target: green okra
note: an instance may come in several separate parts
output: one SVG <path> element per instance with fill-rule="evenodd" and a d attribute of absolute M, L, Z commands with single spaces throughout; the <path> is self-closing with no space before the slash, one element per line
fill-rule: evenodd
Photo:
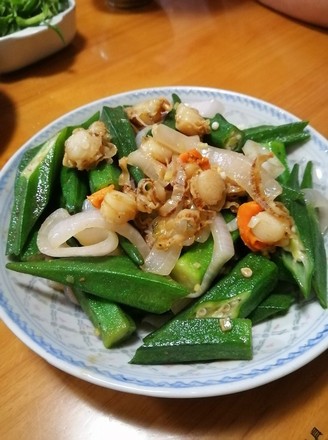
<path fill-rule="evenodd" d="M 179 257 L 171 273 L 172 278 L 187 288 L 189 292 L 194 292 L 195 286 L 200 285 L 212 258 L 214 244 L 213 239 L 211 236 L 203 243 L 198 242 L 193 244 L 188 250 Z"/>
<path fill-rule="evenodd" d="M 302 188 L 300 189 L 313 188 L 313 174 L 312 176 L 313 168 L 313 163 L 312 161 L 308 161 L 306 165 L 304 170 L 302 179 L 300 187 Z"/>
<path fill-rule="evenodd" d="M 328 305 L 327 276 L 327 259 L 323 235 L 321 232 L 316 209 L 309 200 L 306 204 L 306 208 L 308 216 L 308 220 L 310 225 L 314 260 L 314 267 L 312 285 L 314 291 L 322 307 L 327 309 Z M 302 177 L 301 188 L 304 189 L 313 187 L 313 180 L 312 176 L 313 164 L 310 160 L 306 166 Z"/>
<path fill-rule="evenodd" d="M 38 220 L 34 226 L 27 239 L 19 255 L 14 258 L 19 261 L 42 260 L 45 258 L 45 255 L 41 253 L 38 247 L 37 242 L 37 238 L 40 227 L 46 217 L 45 212 Z"/>
<path fill-rule="evenodd" d="M 245 319 L 271 292 L 277 281 L 278 270 L 275 264 L 268 259 L 257 254 L 250 253 L 237 263 L 235 267 L 226 276 L 222 278 L 208 291 L 191 305 L 162 326 L 145 337 L 142 345 L 137 351 L 131 363 L 172 363 L 219 359 L 232 359 L 234 355 L 239 359 L 251 359 L 251 321 Z M 219 328 L 227 322 L 232 324 L 232 330 L 225 331 Z M 233 331 L 238 330 L 237 339 Z M 240 344 L 243 339 L 247 346 Z"/>
<path fill-rule="evenodd" d="M 244 145 L 245 139 L 244 132 L 236 126 L 225 119 L 221 114 L 217 113 L 214 117 L 210 118 L 210 125 L 211 129 L 209 134 L 205 136 L 204 140 L 209 144 L 216 147 L 236 151 L 241 151 L 242 146 Z"/>
<path fill-rule="evenodd" d="M 174 94 L 172 94 L 172 101 L 173 105 L 172 108 L 167 114 L 164 118 L 163 123 L 163 124 L 168 126 L 173 129 L 176 129 L 176 118 L 175 120 L 176 114 L 176 107 L 180 102 L 181 104 L 181 100 L 178 95 Z"/>
<path fill-rule="evenodd" d="M 171 277 L 186 287 L 191 292 L 195 291 L 195 286 L 200 285 L 211 261 L 213 253 L 214 245 L 213 237 L 211 236 L 204 242 L 196 242 L 187 249 L 178 259 L 171 273 Z M 221 212 L 227 224 L 234 219 L 235 215 L 228 210 L 222 210 Z M 239 237 L 239 232 L 237 228 L 236 230 L 231 232 L 232 239 L 235 243 Z"/>
<path fill-rule="evenodd" d="M 63 165 L 60 170 L 60 180 L 62 196 L 62 207 L 66 209 L 70 214 L 74 214 L 81 211 L 84 202 L 86 198 L 89 193 L 89 187 L 86 173 L 75 168 L 70 168 Z"/>
<path fill-rule="evenodd" d="M 278 125 L 262 125 L 248 128 L 243 130 L 226 120 L 221 114 L 217 114 L 212 118 L 210 118 L 210 124 L 211 130 L 209 134 L 203 139 L 211 145 L 221 148 L 229 149 L 235 151 L 240 151 L 247 140 L 252 140 L 256 142 L 265 144 L 274 141 L 283 143 L 286 147 L 309 140 L 310 136 L 309 131 L 304 131 L 309 121 L 302 121 Z"/>
<path fill-rule="evenodd" d="M 222 319 L 246 318 L 272 291 L 277 282 L 278 272 L 277 266 L 268 259 L 258 254 L 249 253 L 237 263 L 229 273 L 223 277 L 205 293 L 177 315 L 161 327 L 148 335 L 144 339 L 144 343 L 149 338 L 159 335 L 169 327 L 174 326 L 176 321 L 183 320 L 200 320 L 209 318 Z"/>
<path fill-rule="evenodd" d="M 99 335 L 105 347 L 110 348 L 117 345 L 125 340 L 134 333 L 136 329 L 136 325 L 132 318 L 124 311 L 120 305 L 107 300 L 82 291 L 79 289 L 74 289 L 73 293 L 82 309 L 89 318 Z"/>
<path fill-rule="evenodd" d="M 254 325 L 272 318 L 274 317 L 283 315 L 287 313 L 292 305 L 295 301 L 295 295 L 292 293 L 271 293 L 264 301 L 257 306 L 257 307 L 248 317 L 252 322 L 253 326 Z"/>
<path fill-rule="evenodd" d="M 274 140 L 275 141 L 270 141 L 265 144 L 265 145 L 277 158 L 282 164 L 285 168 L 283 172 L 277 177 L 277 181 L 283 184 L 287 182 L 290 176 L 290 171 L 287 156 L 286 148 L 284 143 L 283 142 Z"/>
<path fill-rule="evenodd" d="M 308 121 L 300 121 L 296 122 L 288 123 L 280 125 L 264 125 L 252 127 L 243 130 L 244 136 L 244 141 L 251 140 L 261 143 L 266 143 L 270 141 L 278 141 L 283 143 L 287 147 L 294 144 L 304 142 L 310 139 L 310 135 L 308 131 L 304 131 L 307 125 L 308 125 Z"/>
<path fill-rule="evenodd" d="M 149 336 L 143 340 L 143 344 L 136 350 L 135 354 L 129 363 L 146 365 L 157 364 L 167 364 L 191 362 L 201 362 L 219 360 L 243 359 L 248 360 L 252 358 L 252 330 L 251 321 L 247 319 L 233 319 L 229 321 L 232 329 L 226 330 L 223 329 L 224 323 L 220 319 L 212 318 L 205 319 L 194 319 L 178 320 L 172 321 L 171 325 L 154 332 Z"/>
<path fill-rule="evenodd" d="M 133 151 L 137 149 L 134 130 L 127 116 L 123 106 L 111 107 L 104 106 L 101 113 L 101 119 L 105 124 L 111 136 L 111 141 L 117 146 L 117 154 L 120 159 L 129 155 Z M 144 176 L 141 170 L 137 167 L 129 166 L 129 170 L 133 179 L 138 183 Z"/>
<path fill-rule="evenodd" d="M 296 287 L 298 284 L 295 278 L 289 269 L 288 269 L 283 261 L 282 256 L 282 251 L 278 250 L 271 255 L 271 259 L 276 265 L 278 269 L 278 281 L 280 281 L 284 282 L 288 284 L 294 284 Z"/>
<path fill-rule="evenodd" d="M 170 278 L 142 271 L 126 256 L 120 256 L 47 259 L 43 261 L 9 262 L 6 267 L 11 270 L 52 280 L 95 295 L 116 303 L 123 304 L 153 313 L 163 313 L 170 310 L 175 301 L 186 296 L 188 292 L 185 288 Z"/>
<path fill-rule="evenodd" d="M 186 310 L 182 312 L 184 318 L 201 318 L 214 317 L 245 318 L 271 293 L 278 280 L 278 269 L 275 263 L 266 258 L 258 254 L 249 253 L 238 262 L 229 273 L 222 278 L 193 304 Z"/>
<path fill-rule="evenodd" d="M 24 167 L 19 169 L 15 183 L 14 200 L 9 228 L 6 253 L 12 255 L 18 256 L 22 250 L 27 239 L 33 227 L 46 207 L 54 190 L 54 186 L 57 180 L 60 168 L 64 150 L 64 143 L 70 132 L 69 128 L 64 128 L 41 146 L 31 160 L 26 163 Z"/>
<path fill-rule="evenodd" d="M 101 189 L 110 185 L 114 185 L 115 189 L 119 190 L 119 177 L 121 173 L 120 169 L 117 165 L 113 163 L 109 163 L 106 161 L 102 161 L 97 167 L 88 171 L 88 176 L 90 189 L 91 193 L 93 193 Z"/>
<path fill-rule="evenodd" d="M 295 236 L 291 239 L 288 249 L 285 248 L 281 250 L 280 255 L 283 263 L 293 276 L 299 287 L 305 299 L 311 298 L 312 290 L 312 283 L 315 265 L 315 241 L 313 235 L 313 223 L 309 216 L 308 209 L 298 181 L 299 167 L 297 163 L 292 170 L 286 186 L 283 186 L 283 190 L 280 199 L 287 208 L 294 222 L 296 232 Z M 324 267 L 327 267 L 325 261 Z"/>
<path fill-rule="evenodd" d="M 121 247 L 128 257 L 138 266 L 140 266 L 144 264 L 144 259 L 140 253 L 137 247 L 132 243 L 125 237 L 123 236 L 119 236 L 119 242 Z"/>
<path fill-rule="evenodd" d="M 311 236 L 313 245 L 314 267 L 312 283 L 312 287 L 316 296 L 320 303 L 323 308 L 328 308 L 327 274 L 327 259 L 323 235 L 321 233 L 319 224 L 316 212 L 314 207 L 308 204 L 307 205 L 307 210 L 309 222 L 311 226 Z"/>
<path fill-rule="evenodd" d="M 222 215 L 226 223 L 228 224 L 233 221 L 236 221 L 236 214 L 235 214 L 228 209 L 222 209 L 220 212 Z M 236 243 L 236 242 L 240 236 L 240 234 L 238 229 L 237 226 L 235 230 L 231 231 L 231 236 L 234 243 Z"/>

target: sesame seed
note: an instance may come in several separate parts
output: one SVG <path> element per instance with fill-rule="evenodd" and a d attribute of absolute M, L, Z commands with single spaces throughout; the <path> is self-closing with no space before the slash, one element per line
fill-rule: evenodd
<path fill-rule="evenodd" d="M 232 329 L 232 323 L 230 319 L 228 318 L 222 318 L 218 320 L 220 321 L 219 322 L 221 330 L 225 332 L 226 331 L 228 331 Z"/>

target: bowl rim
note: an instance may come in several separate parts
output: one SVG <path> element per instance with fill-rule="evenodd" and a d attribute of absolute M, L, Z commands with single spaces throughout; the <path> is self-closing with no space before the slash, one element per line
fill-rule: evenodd
<path fill-rule="evenodd" d="M 27 27 L 23 29 L 16 31 L 4 36 L 0 37 L 0 44 L 12 40 L 16 40 L 23 39 L 30 36 L 37 34 L 49 29 L 49 26 L 46 24 L 39 24 L 39 25 Z M 64 10 L 49 19 L 48 23 L 52 26 L 59 24 L 65 16 L 69 14 L 76 8 L 76 4 L 75 0 L 68 0 L 69 6 Z"/>

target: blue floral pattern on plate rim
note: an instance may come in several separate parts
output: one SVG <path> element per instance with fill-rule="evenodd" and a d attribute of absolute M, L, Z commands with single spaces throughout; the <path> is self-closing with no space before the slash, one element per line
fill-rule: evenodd
<path fill-rule="evenodd" d="M 242 127 L 265 123 L 280 124 L 297 120 L 295 116 L 267 102 L 239 93 L 203 87 L 176 86 L 137 90 L 100 99 L 68 113 L 47 126 L 23 145 L 0 172 L 0 198 L 2 207 L 0 220 L 3 225 L 0 247 L 0 316 L 13 333 L 31 349 L 54 366 L 76 377 L 101 386 L 125 392 L 151 396 L 180 398 L 217 396 L 247 390 L 270 382 L 286 375 L 305 365 L 328 348 L 328 312 L 313 302 L 294 307 L 288 315 L 254 327 L 254 358 L 250 361 L 225 361 L 195 364 L 159 366 L 140 366 L 128 364 L 135 350 L 141 343 L 145 330 L 141 329 L 133 340 L 116 349 L 106 350 L 95 335 L 91 324 L 78 307 L 68 303 L 66 299 L 45 281 L 6 270 L 5 246 L 16 170 L 23 151 L 44 141 L 64 126 L 82 122 L 103 106 L 135 103 L 151 97 L 168 96 L 175 92 L 186 102 L 217 100 L 223 104 L 222 113 L 232 121 Z M 309 126 L 312 139 L 299 150 L 293 151 L 290 156 L 292 162 L 298 161 L 303 166 L 309 158 L 315 162 L 315 185 L 327 195 L 328 189 L 324 171 L 328 161 L 328 144 L 325 138 Z"/>

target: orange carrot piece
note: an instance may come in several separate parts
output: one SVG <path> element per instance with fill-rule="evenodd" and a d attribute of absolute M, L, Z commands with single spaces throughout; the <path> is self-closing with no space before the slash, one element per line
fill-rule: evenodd
<path fill-rule="evenodd" d="M 180 161 L 184 163 L 196 163 L 201 169 L 205 170 L 210 168 L 210 163 L 208 159 L 202 156 L 200 152 L 196 149 L 192 149 L 182 153 L 179 156 Z"/>
<path fill-rule="evenodd" d="M 267 249 L 272 246 L 262 242 L 254 235 L 251 229 L 248 225 L 252 217 L 263 211 L 263 208 L 259 204 L 254 201 L 250 201 L 242 204 L 240 206 L 237 213 L 237 223 L 241 238 L 246 246 L 255 252 Z"/>
<path fill-rule="evenodd" d="M 94 207 L 99 209 L 103 200 L 104 200 L 105 195 L 114 189 L 114 185 L 109 185 L 109 186 L 102 188 L 88 196 L 87 195 L 87 199 L 91 202 Z"/>

